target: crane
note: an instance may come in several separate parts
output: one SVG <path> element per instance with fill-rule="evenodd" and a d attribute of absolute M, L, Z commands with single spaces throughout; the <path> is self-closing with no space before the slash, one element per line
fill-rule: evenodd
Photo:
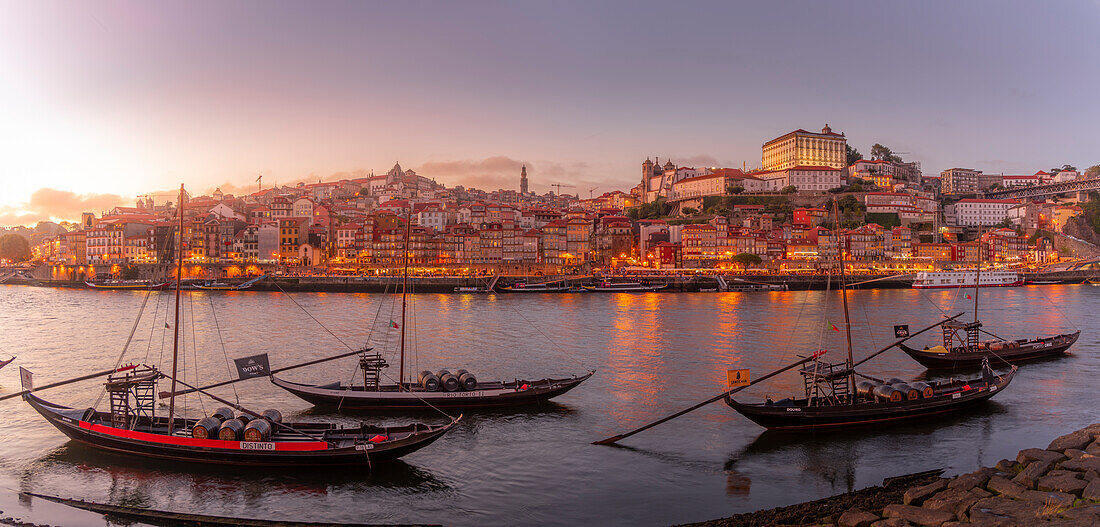
<path fill-rule="evenodd" d="M 589 189 L 590 197 L 591 200 L 593 197 L 593 192 L 600 187 L 596 186 Z"/>
<path fill-rule="evenodd" d="M 257 178 L 256 177 L 256 181 L 258 184 L 258 192 L 262 190 L 262 174 L 259 174 Z"/>
<path fill-rule="evenodd" d="M 557 195 L 561 195 L 561 188 L 564 187 L 575 187 L 575 185 L 564 184 L 558 183 L 554 183 L 556 184 L 550 184 L 549 186 L 558 188 L 557 189 Z"/>

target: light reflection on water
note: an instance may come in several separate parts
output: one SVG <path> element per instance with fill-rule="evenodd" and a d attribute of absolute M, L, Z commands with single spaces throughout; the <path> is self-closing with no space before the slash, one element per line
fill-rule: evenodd
<path fill-rule="evenodd" d="M 436 522 L 461 525 L 531 522 L 542 524 L 664 524 L 706 519 L 814 498 L 878 483 L 884 477 L 934 468 L 963 472 L 1044 443 L 1060 433 L 1097 421 L 1092 383 L 1100 369 L 1093 352 L 1100 335 L 1089 330 L 1090 314 L 1100 306 L 1100 291 L 1090 287 L 1052 286 L 982 290 L 982 320 L 992 333 L 1018 337 L 1085 329 L 1070 358 L 1022 367 L 1011 388 L 984 407 L 959 415 L 877 429 L 825 434 L 770 434 L 719 403 L 625 440 L 626 449 L 589 445 L 722 392 L 726 368 L 750 368 L 756 377 L 821 347 L 836 362 L 846 355 L 841 329 L 840 296 L 834 291 L 748 293 L 523 295 L 413 295 L 409 308 L 409 375 L 420 369 L 466 368 L 482 379 L 578 374 L 596 368 L 598 375 L 554 404 L 534 411 L 468 413 L 456 431 L 395 465 L 368 470 L 290 472 L 226 467 L 186 467 L 123 459 L 70 443 L 19 400 L 0 403 L 5 417 L 0 426 L 0 476 L 15 478 L 23 490 L 175 510 L 318 521 Z M 200 329 L 185 331 L 182 376 L 188 382 L 215 382 L 228 374 L 221 346 L 233 357 L 269 352 L 275 368 L 369 343 L 390 356 L 389 376 L 395 377 L 398 334 L 388 323 L 401 317 L 390 296 L 363 294 L 296 294 L 292 297 L 338 337 L 328 334 L 283 295 L 257 292 L 196 293 L 186 299 L 181 317 Z M 18 362 L 0 373 L 0 393 L 18 389 L 18 364 L 34 371 L 38 384 L 112 367 L 133 324 L 145 293 L 0 287 L 0 358 L 18 354 Z M 849 293 L 856 359 L 893 340 L 892 325 L 904 323 L 915 329 L 973 306 L 965 291 L 861 290 Z M 281 408 L 290 417 L 353 423 L 363 415 L 328 415 L 261 380 L 214 391 L 257 408 Z M 152 295 L 127 357 L 164 364 L 170 352 L 170 295 Z M 352 378 L 354 358 L 287 373 L 290 380 L 317 382 Z M 911 378 L 924 371 L 902 354 L 890 352 L 867 364 L 868 373 Z M 91 405 L 103 389 L 91 381 L 42 394 L 49 400 L 74 406 Z M 744 399 L 791 395 L 802 388 L 798 375 L 784 375 L 741 393 Z M 386 414 L 379 421 L 441 420 L 440 416 Z M 210 411 L 216 404 L 186 397 L 187 412 Z M 935 331 L 917 338 L 918 345 L 935 341 Z"/>

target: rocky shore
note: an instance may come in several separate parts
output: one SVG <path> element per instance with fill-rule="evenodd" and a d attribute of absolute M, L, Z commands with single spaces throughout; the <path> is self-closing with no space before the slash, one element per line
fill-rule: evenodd
<path fill-rule="evenodd" d="M 1031 526 L 1100 526 L 1100 423 L 1056 438 L 1045 449 L 1033 448 L 1022 450 L 1014 460 L 1001 460 L 995 465 L 950 478 L 935 477 L 900 491 L 896 485 L 885 485 L 803 504 L 734 516 L 701 524 L 707 526 L 819 525 L 849 527 L 950 527 L 968 525 L 990 527 Z M 838 504 L 851 504 L 841 512 Z"/>

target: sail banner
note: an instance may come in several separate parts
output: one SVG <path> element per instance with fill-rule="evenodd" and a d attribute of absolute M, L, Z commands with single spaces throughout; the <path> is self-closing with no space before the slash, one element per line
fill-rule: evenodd
<path fill-rule="evenodd" d="M 21 386 L 23 390 L 33 390 L 33 376 L 32 372 L 22 367 L 19 368 L 20 376 Z"/>
<path fill-rule="evenodd" d="M 894 330 L 896 338 L 908 338 L 910 334 L 908 325 L 894 325 Z"/>
<path fill-rule="evenodd" d="M 267 376 L 271 374 L 268 355 L 266 353 L 258 355 L 237 359 L 233 359 L 239 374 L 239 378 L 242 380 L 251 378 Z"/>

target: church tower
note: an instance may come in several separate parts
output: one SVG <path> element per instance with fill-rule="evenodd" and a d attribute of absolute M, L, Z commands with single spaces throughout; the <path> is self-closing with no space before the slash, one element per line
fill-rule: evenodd
<path fill-rule="evenodd" d="M 650 190 L 649 185 L 650 179 L 653 174 L 654 163 L 648 157 L 642 164 L 642 186 L 641 188 L 644 193 Z"/>
<path fill-rule="evenodd" d="M 521 167 L 520 190 L 520 194 L 525 196 L 528 192 L 528 180 L 526 168 L 525 164 Z"/>

